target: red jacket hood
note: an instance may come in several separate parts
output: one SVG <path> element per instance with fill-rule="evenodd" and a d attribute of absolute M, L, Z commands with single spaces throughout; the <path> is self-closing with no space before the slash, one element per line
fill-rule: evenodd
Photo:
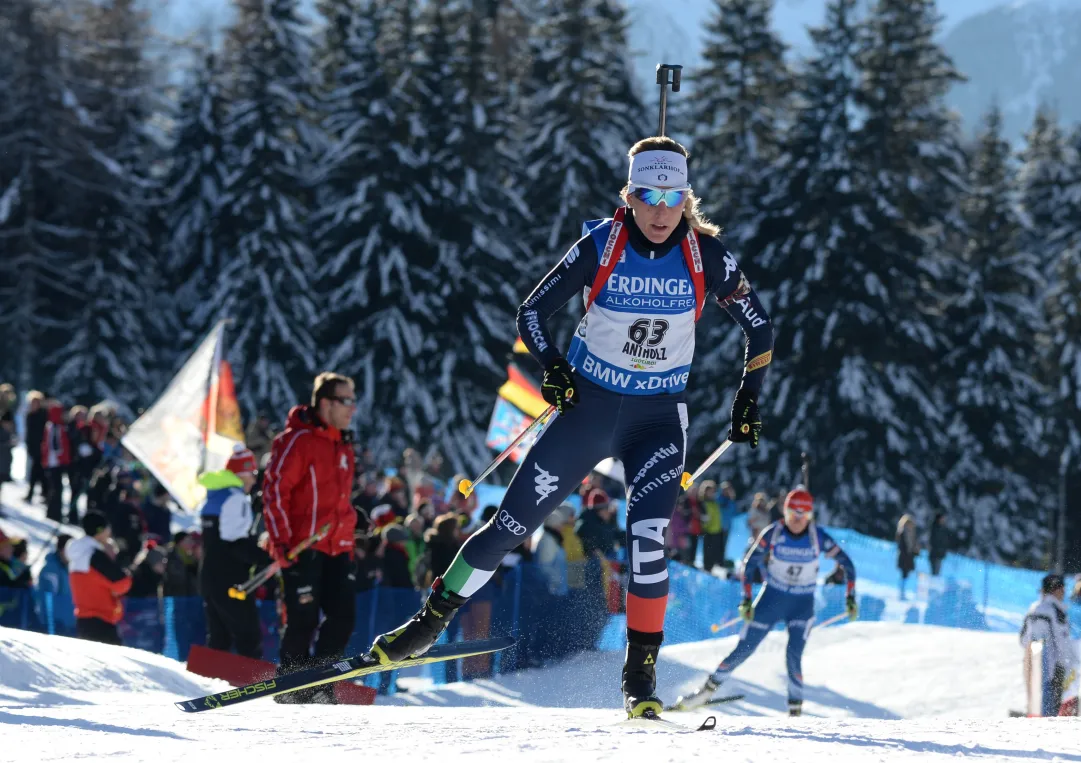
<path fill-rule="evenodd" d="M 296 405 L 289 411 L 286 424 L 286 431 L 309 430 L 314 434 L 336 441 L 341 439 L 341 432 L 336 428 L 325 424 L 319 417 L 315 410 L 309 405 Z"/>
<path fill-rule="evenodd" d="M 59 406 L 55 406 L 48 409 L 48 420 L 55 424 L 63 424 L 64 412 L 63 408 Z"/>

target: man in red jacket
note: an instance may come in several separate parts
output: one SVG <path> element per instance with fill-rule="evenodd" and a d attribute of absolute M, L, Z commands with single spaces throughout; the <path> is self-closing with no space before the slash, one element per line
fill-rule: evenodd
<path fill-rule="evenodd" d="M 45 476 L 45 489 L 47 508 L 46 517 L 57 522 L 62 522 L 62 501 L 63 475 L 70 470 L 72 458 L 68 427 L 64 424 L 64 411 L 59 401 L 50 399 L 46 403 L 47 419 L 41 444 L 41 462 Z M 73 514 L 77 515 L 77 509 L 72 505 L 69 509 L 69 515 Z"/>
<path fill-rule="evenodd" d="M 285 430 L 275 437 L 263 482 L 264 517 L 271 554 L 282 568 L 286 623 L 281 635 L 279 674 L 340 659 L 354 627 L 355 605 L 353 555 L 356 514 L 350 502 L 354 470 L 354 454 L 350 428 L 356 405 L 353 380 L 340 375 L 326 372 L 316 377 L 310 405 L 299 405 L 290 410 Z M 281 695 L 275 699 L 281 702 L 331 701 L 333 692 L 315 690 Z M 286 556 L 289 550 L 314 534 L 325 524 L 331 525 L 328 534 L 290 563 Z M 320 632 L 312 655 L 310 645 L 317 628 Z M 319 625 L 320 610 L 326 619 Z"/>

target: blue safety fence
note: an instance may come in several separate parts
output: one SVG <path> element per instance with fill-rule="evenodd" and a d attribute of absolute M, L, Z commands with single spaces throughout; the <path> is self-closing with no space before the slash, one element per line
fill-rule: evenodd
<path fill-rule="evenodd" d="M 572 564 L 554 580 L 551 571 L 530 563 L 503 569 L 454 619 L 444 640 L 462 640 L 509 634 L 518 637 L 518 645 L 494 658 L 475 659 L 431 667 L 427 673 L 438 682 L 533 667 L 589 648 L 622 649 L 625 642 L 625 616 L 611 613 L 599 561 L 583 564 Z M 840 528 L 827 528 L 857 565 L 860 620 L 930 624 L 969 629 L 1017 633 L 1026 610 L 1037 597 L 1042 572 L 1006 567 L 949 553 L 935 577 L 925 553 L 918 558 L 902 599 L 895 543 Z M 733 571 L 727 580 L 671 561 L 669 601 L 665 626 L 665 643 L 683 643 L 730 635 L 738 631 L 739 623 L 723 627 L 736 617 L 741 590 Z M 125 599 L 125 616 L 119 628 L 125 644 L 184 660 L 191 645 L 205 643 L 205 620 L 199 598 Z M 347 653 L 364 652 L 376 635 L 401 623 L 415 612 L 423 599 L 421 591 L 378 587 L 358 594 L 356 622 Z M 28 591 L 0 589 L 0 625 L 71 636 L 71 615 L 55 612 L 50 595 L 35 601 Z M 844 611 L 845 586 L 824 583 L 834 565 L 823 560 L 815 619 L 820 623 Z M 264 654 L 273 661 L 278 652 L 280 615 L 275 602 L 259 602 L 264 634 Z M 748 543 L 745 516 L 739 516 L 731 527 L 726 556 L 738 561 Z M 1071 605 L 1071 623 L 1075 638 L 1081 638 L 1081 606 Z M 387 689 L 387 676 L 372 679 Z M 499 497 L 494 491 L 484 499 L 497 502 Z M 614 561 L 626 563 L 622 551 Z"/>
<path fill-rule="evenodd" d="M 476 639 L 508 634 L 518 637 L 516 646 L 493 657 L 479 657 L 431 666 L 425 671 L 437 684 L 465 677 L 479 677 L 542 665 L 570 654 L 588 650 L 596 644 L 609 618 L 600 561 L 594 561 L 569 565 L 553 577 L 552 570 L 528 563 L 503 569 L 462 608 L 443 637 L 443 642 Z M 184 661 L 192 644 L 205 644 L 206 625 L 202 600 L 198 597 L 124 598 L 124 617 L 117 626 L 124 644 Z M 419 609 L 424 595 L 417 590 L 377 587 L 356 595 L 356 620 L 346 653 L 350 655 L 365 652 L 377 635 L 402 623 Z M 32 590 L 0 589 L 0 625 L 59 635 L 74 635 L 73 631 L 55 611 L 51 593 L 39 597 L 36 606 Z M 263 649 L 266 659 L 277 662 L 281 619 L 276 601 L 258 601 L 263 633 Z M 370 676 L 370 684 L 389 690 L 393 683 L 389 675 Z"/>

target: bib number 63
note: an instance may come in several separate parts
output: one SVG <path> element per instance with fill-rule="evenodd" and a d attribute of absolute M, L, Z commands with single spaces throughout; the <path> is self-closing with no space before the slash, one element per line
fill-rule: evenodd
<path fill-rule="evenodd" d="M 636 344 L 641 345 L 656 346 L 662 342 L 669 328 L 669 322 L 663 319 L 639 319 L 633 322 L 628 330 L 628 338 Z"/>

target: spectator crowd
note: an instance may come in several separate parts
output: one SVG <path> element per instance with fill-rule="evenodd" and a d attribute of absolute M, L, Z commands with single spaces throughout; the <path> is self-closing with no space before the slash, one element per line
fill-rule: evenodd
<path fill-rule="evenodd" d="M 120 644 L 125 598 L 210 597 L 200 582 L 207 522 L 197 528 L 178 520 L 168 491 L 121 444 L 128 423 L 111 402 L 65 408 L 59 400 L 34 390 L 24 395 L 21 406 L 11 384 L 0 385 L 0 482 L 11 481 L 12 449 L 21 440 L 27 449 L 26 502 L 42 501 L 47 518 L 83 528 L 83 536 L 75 538 L 60 525 L 35 581 L 25 539 L 0 536 L 0 588 L 32 590 L 34 616 L 40 629 Z M 442 455 L 407 448 L 394 463 L 343 435 L 353 461 L 351 490 L 346 500 L 356 518 L 347 579 L 354 597 L 379 587 L 422 592 L 447 570 L 465 539 L 497 514 L 498 506 L 479 506 L 476 493 L 464 498 L 455 488 L 466 475 L 448 473 Z M 609 614 L 622 610 L 625 556 L 614 496 L 623 486 L 595 471 L 577 490 L 577 500 L 563 504 L 505 560 L 500 571 L 450 628 L 449 637 L 484 638 L 492 627 L 491 601 L 505 574 L 527 564 L 545 593 L 538 609 L 561 606 L 584 622 L 580 644 L 564 648 L 590 648 Z M 679 497 L 666 537 L 671 559 L 725 578 L 747 549 L 729 547 L 729 532 L 737 515 L 745 512 L 752 539 L 780 516 L 785 490 L 755 493 L 742 507 L 732 483 L 706 480 Z M 261 550 L 241 554 L 243 572 L 284 557 L 269 538 L 262 488 L 280 433 L 269 416 L 258 412 L 244 432 L 252 463 L 250 485 L 227 475 L 223 491 L 240 487 L 251 516 L 250 534 Z M 906 515 L 898 525 L 897 542 L 902 597 L 921 545 L 913 518 Z M 937 575 L 950 541 L 944 514 L 939 514 L 929 533 L 932 568 Z M 273 576 L 251 594 L 252 600 L 289 601 L 280 576 Z M 524 645 L 525 662 L 559 656 L 550 646 L 531 651 Z M 475 658 L 466 674 L 483 675 L 491 669 L 488 658 Z M 232 644 L 239 652 L 261 657 L 261 649 L 249 642 Z M 214 523 L 210 540 L 217 543 L 226 538 Z M 6 601 L 0 596 L 0 618 Z"/>

